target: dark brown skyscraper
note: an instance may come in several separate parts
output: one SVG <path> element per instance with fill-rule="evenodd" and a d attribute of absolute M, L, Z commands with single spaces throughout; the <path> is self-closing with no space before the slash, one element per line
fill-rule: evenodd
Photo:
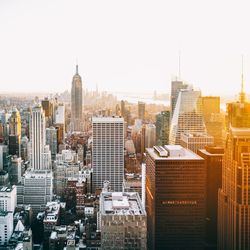
<path fill-rule="evenodd" d="M 159 250 L 163 249 L 172 250 L 204 250 L 205 222 L 205 190 L 206 172 L 204 163 L 204 159 L 189 150 L 185 149 L 178 145 L 169 145 L 162 147 L 158 146 L 153 148 L 146 149 L 146 207 L 148 219 L 148 245 L 150 250 Z"/>
<path fill-rule="evenodd" d="M 222 158 L 224 153 L 224 149 L 222 147 L 206 146 L 206 148 L 198 150 L 198 155 L 202 157 L 205 161 L 205 165 L 207 173 L 206 176 L 206 250 L 217 250 L 217 220 L 218 198 L 218 191 L 222 184 Z"/>
<path fill-rule="evenodd" d="M 81 77 L 78 73 L 78 65 L 76 65 L 76 72 L 74 76 L 73 76 L 71 92 L 71 130 L 74 131 L 81 131 L 83 127 L 82 124 L 82 81 Z"/>

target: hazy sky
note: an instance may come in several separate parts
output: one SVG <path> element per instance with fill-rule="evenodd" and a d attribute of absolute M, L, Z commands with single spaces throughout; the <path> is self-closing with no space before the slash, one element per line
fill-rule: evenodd
<path fill-rule="evenodd" d="M 97 83 L 101 90 L 114 91 L 159 91 L 169 92 L 171 77 L 178 74 L 178 52 L 181 51 L 181 74 L 183 79 L 197 87 L 201 88 L 203 94 L 233 94 L 239 92 L 241 72 L 241 53 L 245 56 L 245 74 L 246 92 L 250 93 L 250 18 L 248 1 L 212 0 L 202 1 L 182 0 L 164 1 L 130 0 L 39 0 L 0 0 L 0 92 L 11 91 L 29 92 L 34 91 L 62 91 L 71 87 L 71 82 L 75 69 L 76 58 L 78 59 L 79 71 L 83 80 L 83 85 L 89 89 L 94 89 Z"/>

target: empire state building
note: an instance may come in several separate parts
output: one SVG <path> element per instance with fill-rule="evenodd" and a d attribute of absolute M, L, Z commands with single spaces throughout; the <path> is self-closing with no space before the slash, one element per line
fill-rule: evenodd
<path fill-rule="evenodd" d="M 74 131 L 82 131 L 82 107 L 82 81 L 81 77 L 78 73 L 78 65 L 76 65 L 76 72 L 72 79 L 71 98 L 71 130 Z"/>

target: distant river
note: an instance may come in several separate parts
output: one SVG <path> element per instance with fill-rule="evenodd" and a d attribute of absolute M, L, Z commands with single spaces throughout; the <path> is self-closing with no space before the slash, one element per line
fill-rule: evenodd
<path fill-rule="evenodd" d="M 161 105 L 170 106 L 170 101 L 168 100 L 155 100 L 152 96 L 151 94 L 146 94 L 140 95 L 140 96 L 136 94 L 124 93 L 114 93 L 114 94 L 117 98 L 119 101 L 124 100 L 128 101 L 129 103 L 133 103 L 135 104 L 139 102 L 139 101 L 144 102 L 147 104 L 154 104 Z M 226 103 L 221 103 L 220 108 L 221 106 L 221 110 L 226 111 Z"/>
<path fill-rule="evenodd" d="M 153 95 L 147 94 L 139 95 L 135 94 L 123 93 L 114 93 L 114 94 L 117 98 L 119 101 L 124 100 L 128 101 L 130 103 L 138 103 L 139 101 L 144 102 L 147 104 L 156 104 L 168 106 L 170 105 L 170 101 L 168 100 L 156 100 L 151 96 Z"/>

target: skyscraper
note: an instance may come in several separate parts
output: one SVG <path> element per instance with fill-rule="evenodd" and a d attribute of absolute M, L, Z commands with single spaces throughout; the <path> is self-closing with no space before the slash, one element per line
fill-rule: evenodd
<path fill-rule="evenodd" d="M 9 139 L 9 152 L 11 155 L 15 155 L 20 156 L 21 152 L 21 117 L 19 112 L 15 107 L 11 115 L 9 123 L 10 124 Z"/>
<path fill-rule="evenodd" d="M 171 90 L 170 105 L 171 119 L 173 116 L 176 104 L 178 98 L 179 92 L 181 89 L 185 89 L 189 86 L 188 85 L 183 83 L 183 81 L 177 80 L 177 79 L 171 82 Z"/>
<path fill-rule="evenodd" d="M 124 119 L 126 114 L 126 110 L 125 101 L 123 100 L 121 100 L 121 115 Z"/>
<path fill-rule="evenodd" d="M 145 148 L 149 148 L 153 147 L 156 143 L 156 128 L 154 124 L 146 124 L 145 127 Z"/>
<path fill-rule="evenodd" d="M 156 115 L 156 144 L 160 146 L 168 145 L 169 143 L 169 136 L 170 118 L 170 111 L 162 111 L 162 112 Z"/>
<path fill-rule="evenodd" d="M 58 152 L 58 146 L 57 129 L 55 127 L 51 126 L 50 128 L 46 128 L 46 144 L 49 145 L 51 153 L 52 159 L 55 160 L 56 156 L 56 155 Z"/>
<path fill-rule="evenodd" d="M 45 98 L 45 99 L 41 101 L 42 107 L 42 108 L 44 111 L 45 116 L 46 126 L 47 127 L 51 126 L 53 122 L 53 104 L 51 100 L 50 101 L 48 97 Z"/>
<path fill-rule="evenodd" d="M 23 204 L 27 205 L 30 204 L 35 215 L 44 208 L 47 202 L 52 200 L 53 192 L 53 175 L 51 171 L 51 153 L 49 149 L 49 145 L 46 145 L 45 122 L 45 115 L 41 105 L 37 105 L 32 108 L 30 124 L 30 130 L 31 152 L 30 161 L 31 159 L 31 169 L 27 170 L 23 176 L 21 185 L 17 186 L 17 199 L 19 204 Z"/>
<path fill-rule="evenodd" d="M 240 95 L 239 102 L 229 103 L 227 107 L 227 124 L 228 132 L 226 140 L 222 169 L 222 187 L 219 191 L 218 224 L 218 250 L 244 250 L 250 248 L 250 229 L 250 194 L 249 190 L 250 180 L 250 103 L 246 101 L 243 85 L 243 75 L 242 77 L 242 87 Z"/>
<path fill-rule="evenodd" d="M 146 104 L 143 102 L 138 102 L 138 119 L 144 120 L 145 118 L 145 108 Z"/>
<path fill-rule="evenodd" d="M 116 117 L 92 117 L 93 136 L 92 155 L 93 177 L 93 191 L 97 188 L 103 188 L 103 181 L 109 181 L 111 185 L 111 190 L 116 191 L 122 191 L 123 182 L 124 176 L 124 119 Z"/>
<path fill-rule="evenodd" d="M 207 131 L 208 134 L 214 137 L 214 141 L 215 145 L 218 145 L 223 146 L 225 127 L 225 115 L 221 112 L 220 111 L 220 97 L 218 96 L 203 96 L 202 99 L 202 112 L 204 119 L 205 124 Z"/>
<path fill-rule="evenodd" d="M 180 145 L 180 139 L 181 133 L 187 132 L 192 133 L 202 133 L 206 132 L 205 124 L 204 124 L 201 107 L 201 92 L 197 90 L 193 90 L 190 85 L 190 88 L 183 90 L 183 89 L 179 91 L 179 95 L 176 103 L 174 113 L 171 122 L 169 139 L 169 143 L 171 144 Z"/>
<path fill-rule="evenodd" d="M 81 77 L 78 72 L 78 65 L 76 65 L 76 72 L 74 76 L 73 77 L 71 91 L 71 127 L 72 131 L 82 131 L 83 126 L 82 125 L 83 120 L 82 119 L 82 104 L 83 106 L 82 97 L 82 81 Z"/>
<path fill-rule="evenodd" d="M 192 250 L 197 249 L 204 250 L 205 222 L 205 196 L 206 170 L 204 164 L 204 159 L 189 150 L 185 149 L 178 145 L 165 145 L 164 147 L 158 146 L 146 149 L 146 204 L 148 227 L 148 246 L 150 250 L 159 250 L 163 249 L 174 250 L 179 249 Z"/>
<path fill-rule="evenodd" d="M 51 157 L 50 153 L 47 148 L 46 144 L 45 125 L 45 117 L 44 112 L 41 106 L 39 105 L 38 105 L 34 107 L 33 106 L 32 111 L 30 123 L 30 133 L 31 149 L 32 147 L 31 154 L 31 167 L 36 170 L 39 170 L 50 169 L 51 163 Z"/>
<path fill-rule="evenodd" d="M 206 250 L 217 250 L 217 233 L 218 233 L 217 229 L 218 221 L 217 217 L 218 207 L 218 191 L 221 187 L 222 183 L 222 161 L 224 150 L 222 147 L 208 146 L 204 149 L 198 150 L 198 155 L 202 157 L 205 161 L 206 175 L 206 235 L 205 239 L 206 243 Z"/>

